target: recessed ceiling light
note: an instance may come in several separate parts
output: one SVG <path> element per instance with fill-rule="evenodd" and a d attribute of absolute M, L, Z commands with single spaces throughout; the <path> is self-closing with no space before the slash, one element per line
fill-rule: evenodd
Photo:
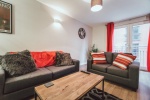
<path fill-rule="evenodd" d="M 91 0 L 82 0 L 88 3 L 91 3 Z"/>

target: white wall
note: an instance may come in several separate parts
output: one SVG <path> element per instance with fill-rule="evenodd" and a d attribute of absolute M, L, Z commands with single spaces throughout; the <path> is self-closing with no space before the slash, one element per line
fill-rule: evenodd
<path fill-rule="evenodd" d="M 81 65 L 82 64 L 86 63 L 88 48 L 91 47 L 92 28 L 86 25 L 85 25 L 78 21 L 58 12 L 40 3 L 36 0 L 4 0 L 7 2 L 11 3 L 13 6 L 13 21 L 13 34 L 10 34 L 0 33 L 0 54 L 5 54 L 6 52 L 13 51 L 19 51 L 27 49 L 31 51 L 44 51 L 61 50 L 71 53 L 72 58 L 80 60 Z M 82 27 L 86 30 L 86 35 L 85 39 L 80 39 L 78 35 L 78 30 L 81 26 Z M 61 17 L 60 18 L 62 21 L 60 26 L 56 26 L 53 22 L 53 18 L 57 16 L 57 17 Z"/>
<path fill-rule="evenodd" d="M 96 44 L 95 45 L 97 49 L 98 47 L 99 51 L 106 51 L 107 39 L 107 29 L 105 25 L 106 24 L 103 24 L 93 27 L 92 36 L 93 34 L 92 39 L 92 44 Z"/>

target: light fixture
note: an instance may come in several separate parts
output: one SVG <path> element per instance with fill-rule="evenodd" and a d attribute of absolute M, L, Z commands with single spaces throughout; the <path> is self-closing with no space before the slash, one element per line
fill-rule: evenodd
<path fill-rule="evenodd" d="M 102 0 L 91 0 L 91 11 L 96 12 L 101 10 L 102 8 Z"/>
<path fill-rule="evenodd" d="M 54 18 L 54 23 L 56 23 L 60 24 L 61 21 L 57 18 Z"/>

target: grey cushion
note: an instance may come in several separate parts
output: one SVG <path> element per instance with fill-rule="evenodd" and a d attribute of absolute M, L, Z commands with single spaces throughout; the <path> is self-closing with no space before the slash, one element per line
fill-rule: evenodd
<path fill-rule="evenodd" d="M 61 66 L 60 63 L 61 65 L 62 55 L 60 52 L 56 52 L 56 58 L 55 62 L 56 60 L 55 66 Z"/>
<path fill-rule="evenodd" d="M 106 60 L 108 64 L 112 64 L 112 52 L 105 52 L 105 54 Z"/>
<path fill-rule="evenodd" d="M 58 67 L 54 66 L 46 67 L 48 70 L 52 71 L 53 75 L 53 79 L 56 79 L 68 74 L 75 71 L 75 65 L 71 65 L 69 66 L 62 66 Z"/>
<path fill-rule="evenodd" d="M 27 50 L 17 53 L 13 54 L 7 54 L 2 57 L 2 64 L 1 64 L 3 69 L 6 71 L 9 76 L 17 76 L 29 73 L 30 72 L 32 72 L 36 70 L 35 64 L 34 61 L 31 56 L 29 51 Z"/>
<path fill-rule="evenodd" d="M 63 53 L 62 56 L 61 64 L 60 65 L 62 66 L 73 65 L 73 61 L 70 55 L 70 53 Z"/>
<path fill-rule="evenodd" d="M 119 68 L 112 65 L 111 66 L 107 68 L 107 73 L 115 75 L 126 78 L 128 78 L 128 70 L 123 70 Z"/>
<path fill-rule="evenodd" d="M 113 59 L 112 63 L 114 61 L 118 54 L 119 53 L 115 53 L 111 54 L 113 55 L 112 61 Z"/>
<path fill-rule="evenodd" d="M 1 64 L 2 56 L 0 54 L 0 66 Z"/>
<path fill-rule="evenodd" d="M 56 52 L 56 66 L 62 66 L 73 65 L 73 61 L 70 55 L 70 53 L 64 53 Z"/>
<path fill-rule="evenodd" d="M 5 82 L 5 71 L 1 68 L 1 64 L 0 66 L 0 97 L 3 93 L 3 90 Z M 0 98 L 0 100 L 1 100 L 1 99 Z"/>
<path fill-rule="evenodd" d="M 104 72 L 108 71 L 107 70 L 107 66 L 108 67 L 112 64 L 92 64 L 92 69 L 97 70 Z"/>
<path fill-rule="evenodd" d="M 51 80 L 52 78 L 52 72 L 51 72 L 48 70 L 44 68 L 39 68 L 41 69 L 37 69 L 36 71 L 23 75 L 17 77 L 9 78 L 6 79 L 5 87 L 4 89 L 4 93 L 9 93 L 23 89 L 33 86 L 41 84 L 45 82 L 47 82 Z"/>

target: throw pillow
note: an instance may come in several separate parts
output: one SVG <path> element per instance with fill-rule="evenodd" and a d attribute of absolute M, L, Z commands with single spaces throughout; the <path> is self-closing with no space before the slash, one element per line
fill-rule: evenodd
<path fill-rule="evenodd" d="M 0 54 L 0 66 L 1 64 L 2 56 Z"/>
<path fill-rule="evenodd" d="M 62 57 L 62 53 L 58 52 L 56 52 L 56 66 L 61 66 Z"/>
<path fill-rule="evenodd" d="M 93 64 L 106 64 L 107 63 L 106 58 L 104 52 L 100 52 L 96 53 L 91 53 L 93 60 Z"/>
<path fill-rule="evenodd" d="M 6 72 L 9 76 L 17 76 L 29 73 L 30 72 L 32 72 L 36 70 L 36 69 L 34 61 L 31 56 L 29 51 L 27 50 L 25 51 L 20 52 L 13 54 L 7 54 L 2 57 L 2 63 L 1 65 L 2 67 Z"/>
<path fill-rule="evenodd" d="M 132 56 L 134 55 L 120 53 L 120 55 L 119 53 L 113 62 L 113 65 L 122 69 L 125 70 L 127 69 L 127 65 L 128 67 L 136 58 L 136 56 Z"/>
<path fill-rule="evenodd" d="M 73 65 L 73 61 L 70 55 L 70 53 L 64 53 L 61 55 L 62 57 L 60 65 L 62 66 Z"/>

